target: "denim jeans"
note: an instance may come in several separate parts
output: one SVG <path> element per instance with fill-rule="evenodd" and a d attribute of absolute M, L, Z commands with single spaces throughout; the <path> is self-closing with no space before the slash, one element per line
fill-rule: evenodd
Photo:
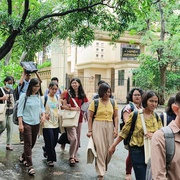
<path fill-rule="evenodd" d="M 135 174 L 136 180 L 145 180 L 146 174 L 146 169 L 147 165 L 145 163 L 144 147 L 145 146 L 140 147 L 134 146 L 132 147 L 130 147 L 130 153 L 133 167 Z"/>

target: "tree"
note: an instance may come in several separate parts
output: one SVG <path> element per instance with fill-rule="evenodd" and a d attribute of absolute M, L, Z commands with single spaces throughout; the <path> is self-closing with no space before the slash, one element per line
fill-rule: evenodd
<path fill-rule="evenodd" d="M 112 1 L 108 0 L 47 0 L 43 2 L 35 0 L 18 0 L 14 1 L 10 0 L 2 0 L 0 3 L 0 36 L 1 40 L 0 49 L 0 60 L 2 59 L 12 50 L 11 54 L 15 53 L 11 48 L 17 47 L 21 48 L 21 52 L 26 52 L 28 56 L 27 59 L 30 59 L 34 57 L 35 53 L 42 49 L 42 47 L 49 44 L 54 37 L 57 37 L 61 39 L 69 38 L 71 42 L 81 46 L 82 45 L 86 46 L 88 43 L 92 42 L 95 37 L 94 32 L 95 29 L 99 29 L 104 31 L 108 31 L 110 36 L 114 39 L 118 38 L 123 31 L 128 27 L 128 23 L 135 20 L 135 15 L 132 10 L 133 4 L 131 1 L 117 0 Z"/>
<path fill-rule="evenodd" d="M 142 34 L 142 43 L 149 47 L 149 51 L 151 54 L 151 61 L 149 61 L 149 55 L 145 55 L 140 57 L 140 62 L 147 60 L 151 67 L 154 67 L 150 73 L 158 82 L 153 85 L 157 85 L 155 89 L 159 92 L 160 100 L 160 104 L 164 104 L 165 95 L 167 79 L 166 78 L 168 68 L 175 69 L 175 66 L 179 66 L 180 46 L 180 13 L 176 10 L 180 9 L 180 5 L 178 1 L 174 0 L 158 0 L 151 4 L 146 4 L 144 11 L 139 13 L 138 21 L 131 25 L 131 30 L 136 31 Z M 144 80 L 144 76 L 139 76 L 136 72 L 135 78 L 137 81 L 137 77 L 140 78 L 138 81 Z M 139 72 L 144 71 L 141 66 L 138 72 Z M 153 80 L 152 78 L 152 82 L 154 82 Z"/>

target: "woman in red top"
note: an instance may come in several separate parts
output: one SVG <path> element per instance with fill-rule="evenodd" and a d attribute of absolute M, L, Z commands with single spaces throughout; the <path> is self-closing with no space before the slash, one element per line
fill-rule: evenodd
<path fill-rule="evenodd" d="M 63 107 L 64 109 L 75 110 L 80 110 L 82 105 L 84 102 L 88 102 L 88 100 L 85 93 L 81 83 L 80 79 L 76 78 L 73 78 L 70 83 L 70 86 L 68 90 L 64 96 Z M 69 152 L 70 156 L 69 160 L 70 166 L 74 166 L 76 162 L 79 162 L 79 160 L 77 157 L 78 147 L 79 149 L 80 143 L 80 138 L 81 130 L 83 119 L 83 114 L 81 111 L 79 119 L 78 127 L 76 127 L 66 128 L 67 132 L 68 139 L 70 142 L 70 147 Z M 73 102 L 68 93 L 74 98 L 77 103 L 79 107 L 76 107 Z"/>

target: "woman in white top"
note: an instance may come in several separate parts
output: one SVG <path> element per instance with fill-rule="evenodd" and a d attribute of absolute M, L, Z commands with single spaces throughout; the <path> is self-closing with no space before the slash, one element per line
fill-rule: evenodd
<path fill-rule="evenodd" d="M 56 95 L 55 95 L 58 89 L 58 84 L 54 82 L 51 82 L 49 85 L 49 92 L 47 96 L 45 98 L 45 104 L 44 102 L 45 110 L 45 120 L 43 128 L 43 134 L 45 145 L 46 146 L 42 149 L 46 152 L 47 160 L 47 165 L 50 166 L 54 166 L 54 162 L 56 162 L 56 153 L 55 148 L 57 143 L 59 131 L 58 118 L 58 108 L 59 104 Z"/>

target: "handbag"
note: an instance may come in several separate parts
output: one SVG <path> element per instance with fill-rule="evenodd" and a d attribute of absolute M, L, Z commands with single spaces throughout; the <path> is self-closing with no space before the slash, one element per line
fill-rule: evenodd
<path fill-rule="evenodd" d="M 7 105 L 7 101 L 6 100 L 2 102 L 4 103 L 2 104 L 0 104 L 0 122 L 4 121 L 5 119 L 6 109 Z M 2 87 L 0 87 L 1 91 L 2 91 L 3 95 L 6 95 Z"/>
<path fill-rule="evenodd" d="M 150 139 L 145 136 L 144 135 L 144 146 L 145 160 L 146 165 L 147 164 L 151 156 L 151 139 Z M 144 119 L 143 111 L 141 109 L 140 111 L 141 121 L 142 123 L 144 134 L 145 135 L 147 134 L 147 130 Z"/>
<path fill-rule="evenodd" d="M 62 119 L 62 127 L 78 127 L 79 118 L 80 114 L 80 111 L 76 111 L 66 110 L 66 108 L 63 112 Z M 76 102 L 75 99 L 70 96 L 72 100 L 76 107 L 79 107 Z"/>
<path fill-rule="evenodd" d="M 89 139 L 87 148 L 86 152 L 87 156 L 87 165 L 88 163 L 92 164 L 94 160 L 95 157 L 96 159 L 97 155 L 94 144 L 92 137 L 92 135 Z"/>

